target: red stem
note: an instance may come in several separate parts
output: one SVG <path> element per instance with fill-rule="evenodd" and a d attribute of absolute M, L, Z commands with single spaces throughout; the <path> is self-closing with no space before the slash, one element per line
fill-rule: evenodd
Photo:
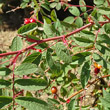
<path fill-rule="evenodd" d="M 21 52 L 22 53 L 32 48 L 33 47 L 42 43 L 54 40 L 62 39 L 64 36 L 63 34 L 62 36 L 52 37 L 54 38 L 49 38 L 37 41 L 36 39 L 36 43 L 33 44 L 24 49 L 17 51 L 5 53 L 0 54 L 0 57 L 11 55 L 17 54 L 17 53 Z M 75 30 L 66 35 L 65 34 L 65 39 L 66 38 L 74 34 L 79 32 L 84 29 L 93 25 L 94 23 L 95 22 L 90 22 L 92 23 L 87 24 L 84 26 L 82 26 L 82 27 Z M 110 21 L 105 21 L 103 22 L 98 22 L 101 24 L 109 23 Z"/>
<path fill-rule="evenodd" d="M 110 1 L 108 0 L 107 0 L 109 7 L 110 5 Z"/>
<path fill-rule="evenodd" d="M 19 92 L 15 95 L 14 94 L 14 98 L 18 97 L 19 95 L 23 93 L 24 90 L 22 90 Z"/>
<path fill-rule="evenodd" d="M 14 58 L 12 62 L 11 61 L 11 66 L 13 63 L 13 71 L 12 69 L 13 73 L 13 79 L 12 77 L 13 89 L 12 87 L 13 91 L 13 110 L 15 110 L 14 106 L 15 104 L 15 93 L 14 82 L 15 76 L 14 71 L 17 59 L 21 53 L 21 52 L 20 50 Z"/>
<path fill-rule="evenodd" d="M 110 21 L 110 18 L 105 15 L 103 15 L 104 17 Z"/>
<path fill-rule="evenodd" d="M 15 63 L 13 65 L 13 80 L 12 78 L 13 86 L 13 110 L 15 110 L 14 106 L 15 104 L 15 94 L 14 91 L 15 93 L 14 84 L 14 80 L 15 76 L 14 78 L 15 74 L 14 76 Z"/>

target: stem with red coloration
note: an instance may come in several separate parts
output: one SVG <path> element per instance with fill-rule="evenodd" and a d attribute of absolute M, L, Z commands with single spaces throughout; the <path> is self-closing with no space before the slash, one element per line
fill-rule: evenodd
<path fill-rule="evenodd" d="M 22 53 L 32 48 L 33 47 L 42 43 L 54 40 L 62 39 L 64 36 L 64 35 L 60 35 L 62 36 L 52 37 L 54 38 L 49 38 L 41 40 L 36 40 L 36 43 L 33 44 L 24 49 L 17 51 L 5 53 L 0 54 L 0 57 L 11 55 L 17 54 L 17 53 L 21 52 Z M 93 22 L 92 22 L 84 26 L 82 26 L 82 27 L 75 30 L 71 32 L 66 35 L 65 34 L 65 39 L 66 38 L 81 31 L 86 28 L 91 26 L 95 23 Z M 102 22 L 98 22 L 101 24 L 105 24 L 110 22 L 110 21 L 106 21 Z"/>

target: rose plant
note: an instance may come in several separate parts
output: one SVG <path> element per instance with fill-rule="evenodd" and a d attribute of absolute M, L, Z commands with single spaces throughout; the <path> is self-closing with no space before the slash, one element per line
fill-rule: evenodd
<path fill-rule="evenodd" d="M 84 0 L 79 0 L 79 5 L 73 5 L 64 0 L 57 0 L 53 1 L 43 0 L 39 0 L 39 3 L 35 0 L 22 0 L 21 8 L 30 7 L 33 9 L 32 14 L 30 18 L 24 18 L 24 24 L 17 30 L 18 34 L 14 38 L 10 47 L 11 52 L 0 51 L 0 95 L 0 108 L 4 110 L 38 110 L 77 110 L 81 109 L 83 110 L 87 110 L 91 108 L 91 106 L 100 110 L 110 110 L 110 87 L 106 85 L 109 81 L 110 73 L 110 26 L 110 0 L 94 0 L 94 6 L 88 6 Z M 90 105 L 85 106 L 80 104 L 86 95 L 86 90 L 89 90 L 90 85 L 96 85 L 100 81 L 106 79 L 106 83 L 101 84 L 102 89 L 100 94 L 98 88 L 92 92 L 98 97 L 96 101 L 94 106 Z M 57 17 L 57 12 L 62 9 L 69 12 L 72 15 L 67 17 L 61 22 Z M 28 45 L 27 47 L 23 47 L 25 41 Z M 38 17 L 40 13 L 42 16 Z M 89 10 L 91 13 L 89 14 Z"/>

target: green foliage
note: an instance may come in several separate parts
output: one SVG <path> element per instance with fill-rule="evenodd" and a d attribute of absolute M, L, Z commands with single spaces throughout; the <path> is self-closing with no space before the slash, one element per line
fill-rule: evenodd
<path fill-rule="evenodd" d="M 36 52 L 32 54 L 25 58 L 23 62 L 21 63 L 32 63 L 38 65 L 40 62 L 41 56 L 40 52 Z"/>
<path fill-rule="evenodd" d="M 48 49 L 46 56 L 46 58 L 48 65 L 50 68 L 53 74 L 55 75 L 56 72 L 57 76 L 59 76 L 61 71 L 60 69 L 60 65 L 57 65 L 54 60 L 53 60 L 51 55 Z"/>
<path fill-rule="evenodd" d="M 97 5 L 101 5 L 106 1 L 104 0 L 94 0 L 94 3 Z"/>
<path fill-rule="evenodd" d="M 51 24 L 47 24 L 47 23 L 44 19 L 44 25 L 43 29 L 44 27 L 44 32 L 47 36 L 48 37 L 53 37 L 54 36 L 54 32 L 53 27 Z"/>
<path fill-rule="evenodd" d="M 72 63 L 70 64 L 75 64 L 73 63 L 78 64 L 79 64 L 79 65 L 83 63 L 84 62 L 86 58 L 87 58 L 92 54 L 89 52 L 81 52 L 83 53 L 79 53 L 73 56 L 72 57 Z"/>
<path fill-rule="evenodd" d="M 90 75 L 91 68 L 90 67 L 90 63 L 91 65 L 90 61 L 86 61 L 88 62 L 84 62 L 84 63 L 81 67 L 80 73 L 81 71 L 80 76 L 80 78 L 83 89 L 84 88 L 88 82 Z"/>
<path fill-rule="evenodd" d="M 104 107 L 105 108 L 106 108 L 110 109 L 110 93 L 106 92 L 103 88 L 103 97 L 100 97 L 100 100 L 102 104 Z"/>
<path fill-rule="evenodd" d="M 76 43 L 81 46 L 84 47 L 86 47 L 94 43 L 94 42 L 86 37 L 74 37 L 75 43 Z"/>
<path fill-rule="evenodd" d="M 24 63 L 22 64 L 15 69 L 14 73 L 17 75 L 25 75 L 30 74 L 36 72 L 37 68 L 36 64 L 28 63 Z"/>
<path fill-rule="evenodd" d="M 33 97 L 19 97 L 14 100 L 20 105 L 23 106 L 28 109 L 30 110 L 34 110 L 32 109 L 37 110 L 39 109 L 40 110 L 51 110 L 51 107 L 50 109 L 48 105 L 45 101 L 38 99 L 37 99 Z"/>
<path fill-rule="evenodd" d="M 58 56 L 60 60 L 62 60 L 66 63 L 70 63 L 72 61 L 72 57 L 70 56 L 70 52 L 69 51 L 63 43 L 57 43 L 55 48 L 57 56 Z"/>
<path fill-rule="evenodd" d="M 110 25 L 109 21 L 110 17 L 110 4 L 108 0 L 94 0 L 94 6 L 88 6 L 88 1 L 86 4 L 85 0 L 79 0 L 79 5 L 73 5 L 69 4 L 66 0 L 56 0 L 52 1 L 44 0 L 39 0 L 39 3 L 35 0 L 22 0 L 21 3 L 20 8 L 28 9 L 32 10 L 31 17 L 29 18 L 34 18 L 37 22 L 24 24 L 18 29 L 18 35 L 14 38 L 10 47 L 12 52 L 0 51 L 0 108 L 11 110 L 15 108 L 17 110 L 66 110 L 80 110 L 78 109 L 86 110 L 91 109 L 91 105 L 83 106 L 83 102 L 86 98 L 86 92 L 85 88 L 88 88 L 93 84 L 101 87 L 97 88 L 97 87 L 92 91 L 91 96 L 97 97 L 95 101 L 92 105 L 96 103 L 97 107 L 95 106 L 93 107 L 102 110 L 110 110 L 110 88 L 108 83 L 110 78 L 105 77 L 109 77 L 110 67 L 110 29 Z M 62 22 L 59 18 L 59 12 L 66 12 L 71 16 L 66 16 Z M 58 89 L 56 94 L 51 93 L 51 89 L 54 85 Z M 103 98 L 99 90 L 102 92 L 101 88 L 105 87 L 108 89 L 106 91 L 103 89 Z M 94 75 L 96 69 L 100 72 Z M 107 79 L 106 80 L 107 84 L 105 84 L 103 77 Z M 23 46 L 26 41 L 28 47 Z M 70 99 L 70 102 L 69 102 L 65 99 Z M 2 1 L 3 4 L 7 1 Z M 62 17 L 66 15 L 61 14 Z M 102 77 L 100 79 L 96 76 Z M 89 82 L 93 80 L 90 84 Z M 100 82 L 97 84 L 98 80 Z M 39 53 L 39 49 L 41 49 Z"/>
<path fill-rule="evenodd" d="M 72 99 L 68 105 L 68 110 L 75 110 L 75 99 Z"/>
<path fill-rule="evenodd" d="M 106 33 L 110 34 L 110 23 L 106 24 L 105 24 L 104 28 Z"/>
<path fill-rule="evenodd" d="M 5 88 L 9 86 L 10 84 L 11 86 L 11 82 L 6 80 L 0 79 L 0 89 L 3 88 Z"/>
<path fill-rule="evenodd" d="M 74 17 L 72 16 L 68 16 L 70 17 L 66 17 L 64 20 L 64 22 L 66 22 L 72 24 L 74 21 Z"/>
<path fill-rule="evenodd" d="M 12 102 L 12 97 L 0 96 L 0 108 L 4 107 L 5 106 L 6 106 Z"/>
<path fill-rule="evenodd" d="M 21 50 L 23 45 L 22 42 L 21 38 L 17 36 L 15 37 L 14 38 L 12 42 L 11 49 L 13 51 Z"/>
<path fill-rule="evenodd" d="M 18 29 L 18 34 L 23 35 L 33 31 L 37 29 L 37 27 L 38 27 L 36 23 L 31 23 L 24 25 Z"/>
<path fill-rule="evenodd" d="M 88 9 L 85 7 L 87 6 L 83 7 L 82 6 L 86 5 L 85 1 L 84 0 L 80 0 L 79 3 L 79 5 L 81 5 L 80 9 L 81 9 L 82 12 L 84 12 Z"/>
<path fill-rule="evenodd" d="M 3 67 L 1 68 L 0 69 L 0 76 L 6 76 L 10 74 L 11 72 L 12 71 L 8 68 Z"/>
<path fill-rule="evenodd" d="M 107 15 L 110 14 L 110 8 L 108 7 L 99 7 L 99 9 L 98 13 Z"/>
<path fill-rule="evenodd" d="M 42 89 L 46 88 L 47 84 L 48 84 L 46 80 L 40 79 L 17 79 L 15 82 L 15 86 L 21 89 L 28 90 L 30 91 L 31 90 L 37 91 Z"/>
<path fill-rule="evenodd" d="M 98 42 L 103 43 L 110 44 L 109 39 L 110 41 L 110 37 L 108 35 L 104 34 L 99 34 L 98 36 L 98 40 L 97 38 Z"/>
<path fill-rule="evenodd" d="M 83 19 L 80 17 L 78 17 L 75 22 L 75 24 L 79 27 L 83 26 Z"/>
<path fill-rule="evenodd" d="M 73 6 L 69 8 L 69 12 L 74 15 L 77 16 L 81 15 L 80 14 L 80 12 L 78 8 Z"/>

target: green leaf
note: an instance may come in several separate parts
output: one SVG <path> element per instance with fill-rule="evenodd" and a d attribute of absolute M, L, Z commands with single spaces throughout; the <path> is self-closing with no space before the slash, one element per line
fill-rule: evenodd
<path fill-rule="evenodd" d="M 66 88 L 62 87 L 60 89 L 60 93 L 63 97 L 67 95 L 68 91 L 67 92 Z"/>
<path fill-rule="evenodd" d="M 53 21 L 57 21 L 57 16 L 55 10 L 52 10 L 50 16 L 51 14 L 51 18 Z"/>
<path fill-rule="evenodd" d="M 12 71 L 8 68 L 3 67 L 1 68 L 0 69 L 0 76 L 5 76 L 10 74 L 11 72 Z"/>
<path fill-rule="evenodd" d="M 37 90 L 45 89 L 46 88 L 48 84 L 46 80 L 42 79 L 19 79 L 15 81 L 15 86 L 21 89 L 28 90 L 32 90 L 39 91 Z"/>
<path fill-rule="evenodd" d="M 110 101 L 109 101 L 104 98 L 100 98 L 101 102 L 103 106 L 108 107 L 110 108 Z"/>
<path fill-rule="evenodd" d="M 91 70 L 90 65 L 90 61 L 87 61 L 86 63 L 85 61 L 81 67 L 81 71 L 80 75 L 81 73 L 80 77 L 81 83 L 83 88 L 87 85 L 89 77 L 90 77 L 90 72 Z"/>
<path fill-rule="evenodd" d="M 94 53 L 93 55 L 93 59 L 99 64 L 103 67 L 107 69 L 107 64 L 105 59 L 102 59 L 104 58 L 99 55 L 100 54 Z"/>
<path fill-rule="evenodd" d="M 68 16 L 70 17 L 66 17 L 64 20 L 64 22 L 66 22 L 70 24 L 72 24 L 74 21 L 74 17 L 72 16 Z"/>
<path fill-rule="evenodd" d="M 51 9 L 52 8 L 55 8 L 57 4 L 58 3 L 54 2 L 50 4 Z"/>
<path fill-rule="evenodd" d="M 47 36 L 48 37 L 53 37 L 54 35 L 54 33 L 53 28 L 51 24 L 47 24 L 47 23 L 44 19 L 44 32 Z"/>
<path fill-rule="evenodd" d="M 36 72 L 37 68 L 37 65 L 35 64 L 28 63 L 24 63 L 22 64 L 16 68 L 15 69 L 14 73 L 17 75 L 25 75 L 30 74 Z"/>
<path fill-rule="evenodd" d="M 49 50 L 47 50 L 46 57 L 47 62 L 52 72 L 51 78 L 52 77 L 57 77 L 61 75 L 62 73 L 61 69 L 61 65 L 60 64 L 55 62 L 52 58 L 51 54 L 50 54 Z"/>
<path fill-rule="evenodd" d="M 23 45 L 22 41 L 20 37 L 17 36 L 15 37 L 14 38 L 11 45 L 11 50 L 14 51 L 21 50 L 23 46 Z"/>
<path fill-rule="evenodd" d="M 94 4 L 99 5 L 100 5 L 104 4 L 105 0 L 94 0 Z"/>
<path fill-rule="evenodd" d="M 49 98 L 48 97 L 47 101 L 50 108 L 51 109 L 53 110 L 54 107 L 54 110 L 60 110 L 57 108 L 60 108 L 56 106 L 60 104 L 57 100 Z"/>
<path fill-rule="evenodd" d="M 20 5 L 21 8 L 26 8 L 28 4 L 27 2 L 22 2 Z"/>
<path fill-rule="evenodd" d="M 79 3 L 79 5 L 84 6 L 86 7 L 80 7 L 81 11 L 84 12 L 87 10 L 85 1 L 84 0 L 80 0 Z"/>
<path fill-rule="evenodd" d="M 91 54 L 91 52 L 81 52 L 83 53 L 79 53 L 73 56 L 72 57 L 72 63 L 71 64 L 77 63 L 78 64 L 82 64 L 85 60 L 85 58 L 90 56 Z"/>
<path fill-rule="evenodd" d="M 110 50 L 109 48 L 103 45 L 99 44 L 97 44 L 96 47 L 101 53 L 109 56 Z"/>
<path fill-rule="evenodd" d="M 110 93 L 108 93 L 103 87 L 103 96 L 106 100 L 110 101 Z"/>
<path fill-rule="evenodd" d="M 99 43 L 105 43 L 110 44 L 110 43 L 109 40 L 110 42 L 110 37 L 108 35 L 104 34 L 99 34 L 97 40 Z"/>
<path fill-rule="evenodd" d="M 41 57 L 41 53 L 40 52 L 36 52 L 32 54 L 27 57 L 25 58 L 27 59 L 23 59 L 25 60 L 21 63 L 33 63 L 38 65 L 40 62 Z"/>
<path fill-rule="evenodd" d="M 48 23 L 46 24 L 51 24 L 51 19 L 45 16 L 43 16 L 43 19 L 46 19 L 44 20 Z"/>
<path fill-rule="evenodd" d="M 75 43 L 76 43 L 81 46 L 84 47 L 86 47 L 94 43 L 93 42 L 93 41 L 89 39 L 86 38 L 88 37 L 74 37 Z"/>
<path fill-rule="evenodd" d="M 109 15 L 110 13 L 110 8 L 108 7 L 99 7 L 98 13 L 106 15 Z"/>
<path fill-rule="evenodd" d="M 82 27 L 83 25 L 83 21 L 81 17 L 78 17 L 75 22 L 75 23 L 78 27 Z"/>
<path fill-rule="evenodd" d="M 75 99 L 72 99 L 68 105 L 68 110 L 76 110 L 75 107 Z"/>
<path fill-rule="evenodd" d="M 3 88 L 7 87 L 12 84 L 11 83 L 11 82 L 6 80 L 0 79 L 0 89 Z"/>
<path fill-rule="evenodd" d="M 0 96 L 0 108 L 1 108 L 11 103 L 12 101 L 12 97 Z"/>
<path fill-rule="evenodd" d="M 56 8 L 56 10 L 60 10 L 61 8 L 61 3 L 57 3 Z"/>
<path fill-rule="evenodd" d="M 86 36 L 84 37 L 93 41 L 95 40 L 95 36 L 94 38 L 95 34 L 93 32 L 86 30 L 82 30 L 80 33 L 81 36 Z"/>
<path fill-rule="evenodd" d="M 56 53 L 60 60 L 62 60 L 66 63 L 68 63 L 72 62 L 72 58 L 70 54 L 68 49 L 65 47 L 63 43 L 57 43 L 56 46 L 55 51 L 56 49 Z"/>
<path fill-rule="evenodd" d="M 83 30 L 80 32 L 82 36 L 83 35 L 90 37 L 90 36 L 94 36 L 96 35 L 92 32 L 87 30 Z"/>
<path fill-rule="evenodd" d="M 108 23 L 104 25 L 105 32 L 108 34 L 110 34 L 110 23 Z M 109 37 L 109 39 L 110 39 L 110 38 Z"/>
<path fill-rule="evenodd" d="M 73 6 L 71 7 L 69 7 L 69 12 L 74 15 L 76 16 L 80 16 L 80 12 L 78 8 Z"/>
<path fill-rule="evenodd" d="M 47 100 L 49 104 L 54 104 L 52 105 L 56 104 L 60 104 L 57 100 L 49 98 Z"/>
<path fill-rule="evenodd" d="M 63 27 L 61 23 L 61 20 L 60 22 L 57 18 L 57 20 L 54 25 L 55 25 L 55 28 L 57 32 L 55 32 L 59 35 L 57 36 L 62 35 L 63 31 L 64 33 Z"/>
<path fill-rule="evenodd" d="M 104 107 L 109 108 L 110 108 L 110 93 L 106 92 L 104 88 L 103 89 L 103 97 L 100 98 L 101 102 Z M 108 109 L 108 110 L 109 110 L 110 109 Z"/>
<path fill-rule="evenodd" d="M 46 57 L 47 62 L 51 70 L 55 71 L 56 69 L 55 62 L 54 62 L 50 53 L 49 50 L 47 50 Z"/>
<path fill-rule="evenodd" d="M 92 18 L 94 21 L 96 25 L 97 26 L 99 27 L 97 28 L 101 28 L 101 26 L 97 20 L 96 21 L 95 17 L 92 16 Z"/>
<path fill-rule="evenodd" d="M 15 102 L 24 107 L 28 109 L 29 110 L 51 110 L 46 102 L 42 100 L 32 97 L 19 97 L 15 99 Z"/>
<path fill-rule="evenodd" d="M 18 29 L 18 34 L 25 35 L 23 34 L 27 34 L 32 31 L 36 30 L 38 26 L 37 25 L 36 23 L 31 23 L 24 25 Z"/>
<path fill-rule="evenodd" d="M 50 11 L 50 10 L 49 6 L 45 3 L 46 4 L 41 4 L 41 8 L 42 7 L 48 11 Z"/>
<path fill-rule="evenodd" d="M 78 60 L 83 57 L 83 58 L 88 56 L 91 55 L 91 52 L 81 52 L 83 53 L 79 53 L 73 56 L 72 55 L 72 60 L 73 62 L 77 60 Z"/>

